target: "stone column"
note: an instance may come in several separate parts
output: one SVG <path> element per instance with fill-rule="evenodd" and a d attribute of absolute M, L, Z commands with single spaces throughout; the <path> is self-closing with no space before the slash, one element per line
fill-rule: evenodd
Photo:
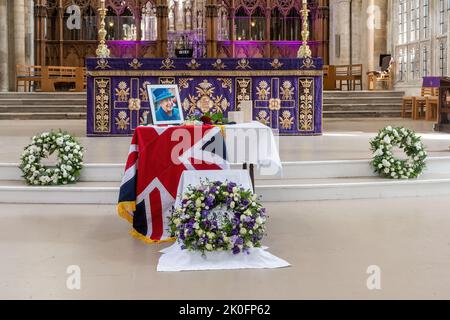
<path fill-rule="evenodd" d="M 369 71 L 379 70 L 379 60 L 380 54 L 387 53 L 387 13 L 388 3 L 384 0 L 362 0 L 361 21 L 361 56 L 363 67 L 363 76 Z M 367 80 L 365 76 L 363 78 L 363 83 L 366 84 Z"/>
<path fill-rule="evenodd" d="M 26 64 L 25 53 L 25 26 L 24 22 L 25 18 L 25 0 L 15 0 L 14 3 L 14 48 L 15 64 Z"/>
<path fill-rule="evenodd" d="M 331 1 L 330 6 L 331 6 L 330 10 L 332 14 L 330 30 L 331 31 L 331 35 L 330 56 L 331 64 L 335 65 L 344 64 L 349 64 L 350 60 L 350 35 L 349 31 L 350 19 L 350 0 L 334 0 L 336 1 Z M 339 48 L 337 51 L 337 46 Z"/>
<path fill-rule="evenodd" d="M 9 88 L 8 81 L 9 83 L 8 74 L 8 28 L 7 19 L 1 18 L 0 21 L 0 92 L 4 91 L 8 91 L 8 86 Z M 7 15 L 7 0 L 0 0 L 0 17 L 6 17 Z"/>

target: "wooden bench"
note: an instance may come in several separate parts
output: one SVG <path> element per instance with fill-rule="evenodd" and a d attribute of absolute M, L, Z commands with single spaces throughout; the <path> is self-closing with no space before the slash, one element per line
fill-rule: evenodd
<path fill-rule="evenodd" d="M 355 90 L 358 85 L 362 91 L 362 64 L 356 64 L 352 65 L 339 65 L 335 66 L 335 81 L 340 83 L 338 87 L 341 91 L 344 83 L 347 87 L 347 90 Z"/>
<path fill-rule="evenodd" d="M 381 82 L 383 89 L 393 90 L 394 61 L 391 56 L 387 56 L 382 59 L 381 71 L 371 71 L 367 72 L 368 82 L 368 90 L 373 91 L 377 90 L 377 84 Z"/>
<path fill-rule="evenodd" d="M 42 83 L 41 90 L 47 92 L 55 92 L 55 83 L 74 83 L 76 87 L 72 90 L 78 92 L 83 91 L 84 87 L 84 80 L 85 74 L 82 67 L 74 67 L 52 66 L 42 66 Z"/>
<path fill-rule="evenodd" d="M 36 85 L 41 86 L 42 76 L 42 67 L 40 66 L 20 65 L 16 65 L 16 91 L 18 91 L 19 87 L 23 86 L 25 92 L 30 92 L 32 88 Z"/>

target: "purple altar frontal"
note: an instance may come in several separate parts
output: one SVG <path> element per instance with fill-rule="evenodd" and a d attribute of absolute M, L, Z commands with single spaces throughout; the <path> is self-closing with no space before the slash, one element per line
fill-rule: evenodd
<path fill-rule="evenodd" d="M 181 104 L 185 117 L 196 110 L 213 113 L 222 112 L 226 118 L 228 111 L 235 111 L 242 101 L 252 101 L 253 111 L 253 119 L 279 130 L 280 135 L 320 135 L 322 131 L 322 59 L 200 59 L 140 59 L 112 58 L 106 59 L 88 58 L 86 62 L 87 66 L 87 136 L 113 136 L 132 135 L 136 127 L 144 123 L 151 111 L 146 86 L 152 84 L 175 84 L 179 86 Z"/>

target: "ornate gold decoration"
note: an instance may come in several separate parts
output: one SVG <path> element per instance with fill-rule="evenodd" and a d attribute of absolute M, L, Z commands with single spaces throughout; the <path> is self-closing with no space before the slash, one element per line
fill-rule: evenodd
<path fill-rule="evenodd" d="M 134 58 L 129 64 L 130 67 L 136 70 L 142 67 L 143 64 L 136 58 Z"/>
<path fill-rule="evenodd" d="M 251 100 L 252 90 L 251 92 L 252 83 L 252 79 L 250 78 L 236 78 L 235 93 L 235 105 L 237 106 L 242 101 L 247 101 Z"/>
<path fill-rule="evenodd" d="M 297 69 L 299 70 L 221 70 L 223 71 L 215 70 L 138 70 L 129 70 L 123 71 L 119 70 L 89 71 L 88 75 L 93 77 L 114 76 L 146 77 L 166 77 L 189 76 L 194 76 L 229 77 L 241 77 L 247 74 L 256 77 L 278 77 L 287 76 L 291 77 L 296 76 L 323 76 L 323 70 L 303 70 Z"/>
<path fill-rule="evenodd" d="M 184 89 L 188 89 L 190 85 L 190 81 L 193 81 L 193 78 L 179 78 L 178 81 L 180 88 Z"/>
<path fill-rule="evenodd" d="M 107 59 L 102 58 L 98 60 L 97 61 L 97 67 L 96 65 L 95 69 L 100 69 L 104 70 L 108 68 L 111 68 Z"/>
<path fill-rule="evenodd" d="M 149 113 L 149 111 L 145 111 L 141 114 L 143 115 L 139 118 L 139 121 L 140 125 L 144 125 L 147 124 L 148 121 L 147 120 Z"/>
<path fill-rule="evenodd" d="M 94 132 L 110 132 L 109 120 L 110 118 L 110 98 L 109 94 L 110 90 L 110 80 L 101 78 L 102 79 L 95 79 L 94 82 L 95 106 L 95 113 Z"/>
<path fill-rule="evenodd" d="M 162 84 L 166 85 L 171 84 L 175 84 L 175 78 L 173 77 L 160 77 L 159 79 L 159 83 Z"/>
<path fill-rule="evenodd" d="M 151 84 L 149 81 L 144 81 L 141 88 L 140 89 L 139 88 L 140 92 L 141 101 L 149 101 L 148 96 L 147 86 Z"/>
<path fill-rule="evenodd" d="M 118 130 L 126 130 L 128 127 L 130 123 L 130 120 L 125 111 L 120 111 L 115 119 L 115 122 Z"/>
<path fill-rule="evenodd" d="M 247 69 L 251 69 L 250 65 L 249 60 L 248 60 L 244 58 L 243 58 L 239 60 L 236 69 L 240 69 L 244 70 Z"/>
<path fill-rule="evenodd" d="M 283 111 L 282 116 L 283 117 L 279 117 L 279 122 L 282 128 L 287 130 L 291 129 L 294 124 L 294 119 L 291 115 L 291 112 L 286 110 L 287 111 Z"/>
<path fill-rule="evenodd" d="M 130 88 L 128 88 L 127 83 L 124 81 L 119 82 L 117 89 L 116 87 L 115 90 L 115 94 L 117 97 L 117 101 L 122 102 L 127 101 L 130 93 Z"/>
<path fill-rule="evenodd" d="M 269 100 L 269 110 L 276 111 L 280 110 L 281 108 L 281 99 L 277 98 L 273 98 Z"/>
<path fill-rule="evenodd" d="M 283 62 L 282 64 L 276 57 L 270 64 L 271 65 L 273 69 L 278 69 L 282 67 L 283 66 Z"/>
<path fill-rule="evenodd" d="M 302 29 L 301 33 L 302 37 L 302 44 L 299 49 L 297 55 L 298 58 L 310 58 L 312 57 L 312 53 L 310 48 L 308 44 L 309 35 L 309 31 L 308 16 L 310 11 L 309 10 L 306 2 L 303 2 L 301 13 L 303 22 L 302 25 Z"/>
<path fill-rule="evenodd" d="M 294 87 L 293 87 L 291 82 L 287 80 L 283 82 L 282 87 L 280 87 L 280 90 L 282 94 L 282 100 L 291 100 L 293 99 L 294 91 Z"/>
<path fill-rule="evenodd" d="M 230 78 L 217 78 L 221 83 L 221 87 L 225 89 L 228 89 L 231 94 L 232 92 L 232 79 Z"/>
<path fill-rule="evenodd" d="M 298 120 L 299 130 L 304 131 L 310 131 L 314 130 L 314 79 L 306 79 L 304 80 L 299 80 L 301 90 L 299 90 L 300 97 L 299 102 L 300 106 L 299 107 L 299 118 Z"/>
<path fill-rule="evenodd" d="M 262 110 L 263 111 L 260 111 L 256 117 L 256 120 L 260 122 L 265 125 L 268 125 L 270 123 L 270 119 L 268 113 L 266 111 Z"/>
<path fill-rule="evenodd" d="M 314 62 L 315 61 L 311 58 L 307 58 L 303 59 L 303 60 L 301 68 L 305 68 L 309 69 L 315 67 Z"/>
<path fill-rule="evenodd" d="M 217 59 L 212 65 L 214 68 L 214 69 L 218 70 L 222 70 L 226 68 L 225 64 L 223 63 L 221 59 Z"/>
<path fill-rule="evenodd" d="M 215 95 L 215 88 L 212 83 L 205 79 L 195 87 L 197 93 L 194 95 L 189 94 L 187 98 L 184 99 L 182 105 L 184 110 L 190 114 L 194 113 L 195 110 L 198 109 L 204 113 L 211 112 L 215 113 L 222 112 L 226 111 L 230 106 L 230 102 L 222 95 Z"/>
<path fill-rule="evenodd" d="M 159 68 L 162 69 L 168 70 L 173 69 L 175 68 L 174 63 L 174 61 L 169 58 L 166 58 L 166 59 L 162 61 L 162 66 Z"/>
<path fill-rule="evenodd" d="M 128 109 L 131 111 L 139 111 L 141 107 L 141 100 L 138 98 L 130 98 L 128 101 Z"/>
<path fill-rule="evenodd" d="M 109 58 L 110 54 L 110 50 L 108 48 L 106 44 L 106 38 L 107 32 L 105 28 L 105 18 L 107 10 L 105 7 L 105 0 L 100 0 L 100 7 L 98 10 L 100 18 L 100 27 L 98 32 L 98 36 L 99 44 L 96 50 L 96 53 L 97 57 L 102 58 Z"/>
<path fill-rule="evenodd" d="M 193 70 L 198 69 L 201 65 L 194 59 L 193 59 L 188 63 L 186 65 L 187 67 Z"/>
<path fill-rule="evenodd" d="M 260 81 L 257 88 L 256 87 L 257 92 L 256 93 L 258 97 L 259 100 L 268 100 L 268 99 L 270 95 L 270 88 L 267 82 L 268 81 L 262 80 L 264 81 Z"/>

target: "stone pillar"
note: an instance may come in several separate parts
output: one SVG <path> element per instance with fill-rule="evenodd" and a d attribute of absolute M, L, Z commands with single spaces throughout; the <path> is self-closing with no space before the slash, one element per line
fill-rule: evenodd
<path fill-rule="evenodd" d="M 2 18 L 0 21 L 0 92 L 4 91 L 8 91 L 9 84 L 8 73 L 8 28 L 7 19 Z M 7 0 L 0 0 L 0 17 L 7 17 Z"/>
<path fill-rule="evenodd" d="M 362 0 L 361 17 L 361 56 L 363 67 L 363 75 L 364 75 L 369 71 L 379 70 L 379 60 L 380 54 L 387 53 L 387 13 L 388 3 L 384 0 Z M 363 77 L 363 83 L 367 85 L 367 78 Z"/>
<path fill-rule="evenodd" d="M 206 37 L 207 53 L 207 57 L 213 58 L 217 57 L 217 29 L 218 9 L 216 0 L 207 0 L 206 7 Z"/>
<path fill-rule="evenodd" d="M 45 48 L 46 44 L 45 33 L 45 20 L 47 15 L 47 11 L 44 5 L 39 0 L 35 7 L 34 13 L 35 19 L 35 27 L 34 31 L 35 35 L 35 51 L 36 55 L 35 56 L 36 60 L 35 64 L 43 66 L 46 65 Z"/>
<path fill-rule="evenodd" d="M 163 0 L 157 0 L 156 3 L 157 30 L 157 52 L 160 57 L 164 58 L 168 56 L 167 48 L 167 44 L 168 40 L 167 41 L 168 21 L 168 8 L 167 1 Z"/>
<path fill-rule="evenodd" d="M 14 3 L 14 48 L 15 64 L 26 64 L 25 53 L 25 26 L 24 22 L 25 18 L 25 0 L 15 0 Z"/>
<path fill-rule="evenodd" d="M 314 14 L 313 23 L 313 32 L 309 35 L 316 37 L 311 40 L 319 41 L 320 45 L 317 54 L 318 56 L 323 58 L 324 64 L 329 64 L 329 29 L 328 25 L 329 15 L 329 10 L 328 3 L 324 0 L 318 0 L 317 8 L 310 14 Z"/>
<path fill-rule="evenodd" d="M 330 29 L 332 33 L 331 35 L 330 54 L 330 63 L 334 65 L 345 64 L 349 64 L 350 60 L 350 35 L 349 31 L 350 19 L 350 0 L 336 0 L 330 2 L 330 12 L 332 13 Z"/>

